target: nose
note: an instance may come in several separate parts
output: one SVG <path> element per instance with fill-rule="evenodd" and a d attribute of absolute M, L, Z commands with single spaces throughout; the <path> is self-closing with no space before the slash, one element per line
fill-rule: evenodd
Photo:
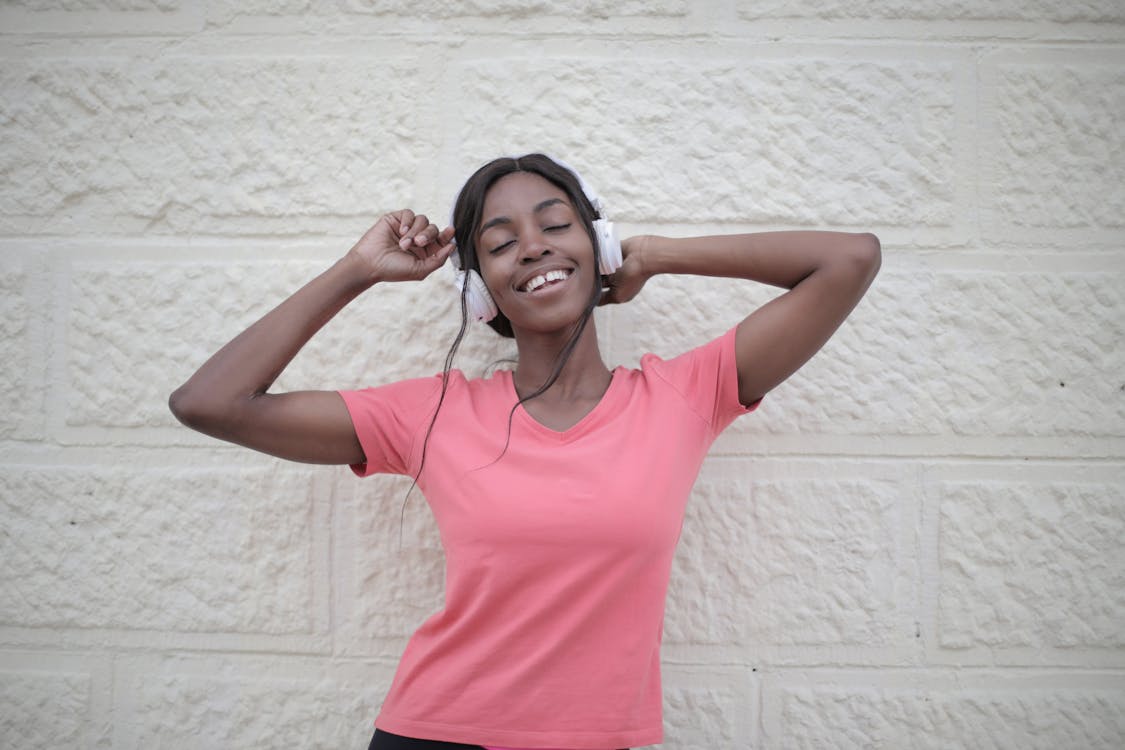
<path fill-rule="evenodd" d="M 525 264 L 537 261 L 546 255 L 550 254 L 552 250 L 547 241 L 545 234 L 537 227 L 524 235 L 523 241 L 519 243 L 520 249 L 520 262 Z"/>

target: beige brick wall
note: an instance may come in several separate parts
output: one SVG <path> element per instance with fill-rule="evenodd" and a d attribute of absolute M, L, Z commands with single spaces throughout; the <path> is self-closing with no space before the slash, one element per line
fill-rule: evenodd
<path fill-rule="evenodd" d="M 820 355 L 720 438 L 698 481 L 675 564 L 664 640 L 667 749 L 735 748 L 1119 748 L 1125 746 L 1125 107 L 1125 6 L 1117 0 L 894 1 L 476 0 L 461 3 L 364 0 L 14 0 L 0 5 L 0 664 L 0 746 L 7 748 L 362 748 L 406 637 L 441 599 L 442 560 L 436 532 L 417 493 L 399 516 L 408 481 L 354 479 L 347 470 L 290 465 L 217 443 L 180 428 L 165 408 L 168 394 L 210 352 L 342 253 L 382 211 L 407 205 L 441 218 L 470 169 L 494 155 L 538 148 L 564 156 L 597 185 L 624 232 L 692 233 L 810 227 L 877 232 L 885 265 L 868 297 Z M 280 387 L 351 387 L 437 371 L 456 327 L 448 286 L 440 278 L 376 289 L 345 310 L 297 358 Z M 671 355 L 726 329 L 774 292 L 722 279 L 656 278 L 633 304 L 597 313 L 610 362 L 633 365 L 645 350 Z M 510 350 L 478 327 L 458 363 L 472 373 Z"/>

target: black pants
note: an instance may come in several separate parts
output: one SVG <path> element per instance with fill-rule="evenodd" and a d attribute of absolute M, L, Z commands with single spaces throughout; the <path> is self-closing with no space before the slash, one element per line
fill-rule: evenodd
<path fill-rule="evenodd" d="M 481 746 L 430 740 L 413 739 L 392 734 L 376 729 L 368 750 L 482 750 Z"/>
<path fill-rule="evenodd" d="M 430 740 L 415 739 L 396 735 L 376 729 L 368 750 L 482 750 L 481 746 Z"/>

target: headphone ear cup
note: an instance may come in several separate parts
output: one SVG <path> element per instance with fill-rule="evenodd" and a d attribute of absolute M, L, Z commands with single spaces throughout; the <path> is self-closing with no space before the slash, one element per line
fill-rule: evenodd
<path fill-rule="evenodd" d="M 610 275 L 620 268 L 623 262 L 623 258 L 621 244 L 612 222 L 602 219 L 598 219 L 593 222 L 594 233 L 597 238 L 600 261 L 599 270 L 602 275 Z"/>
<path fill-rule="evenodd" d="M 474 319 L 482 322 L 486 322 L 496 317 L 498 310 L 485 284 L 477 271 L 472 269 L 467 272 L 458 272 L 460 284 L 467 285 L 466 293 L 466 303 L 468 315 Z"/>

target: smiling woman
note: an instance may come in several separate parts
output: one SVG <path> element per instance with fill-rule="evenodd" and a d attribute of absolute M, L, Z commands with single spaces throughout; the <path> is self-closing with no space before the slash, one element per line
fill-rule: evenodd
<path fill-rule="evenodd" d="M 660 638 L 671 563 L 692 485 L 715 437 L 816 352 L 857 304 L 879 267 L 879 241 L 872 235 L 805 231 L 675 239 L 644 235 L 616 243 L 601 214 L 601 202 L 573 171 L 541 154 L 490 161 L 470 177 L 453 207 L 454 226 L 442 229 L 407 209 L 383 216 L 342 259 L 216 353 L 171 398 L 172 411 L 186 424 L 214 436 L 293 460 L 347 464 L 358 474 L 393 473 L 411 476 L 424 493 L 439 527 L 447 558 L 445 605 L 412 635 L 376 722 L 373 750 L 456 748 L 606 750 L 661 741 Z M 423 279 L 452 257 L 461 274 L 462 324 L 441 374 L 355 391 L 269 394 L 267 389 L 300 348 L 349 301 L 379 283 Z M 608 367 L 601 357 L 592 313 L 598 304 L 627 302 L 660 272 L 735 277 L 789 289 L 718 337 L 667 361 L 647 354 L 638 368 Z M 450 365 L 471 313 L 517 343 L 517 366 L 484 379 L 469 379 Z"/>
<path fill-rule="evenodd" d="M 482 212 L 487 219 L 475 237 L 476 245 L 486 251 L 479 255 L 479 270 L 498 308 L 511 324 L 517 343 L 528 338 L 519 334 L 531 330 L 569 332 L 570 325 L 588 307 L 597 302 L 600 292 L 595 255 L 590 235 L 562 190 L 534 173 L 517 172 L 497 180 L 487 195 Z M 545 274 L 551 274 L 553 281 L 549 284 Z M 570 302 L 570 308 L 558 306 Z"/>

